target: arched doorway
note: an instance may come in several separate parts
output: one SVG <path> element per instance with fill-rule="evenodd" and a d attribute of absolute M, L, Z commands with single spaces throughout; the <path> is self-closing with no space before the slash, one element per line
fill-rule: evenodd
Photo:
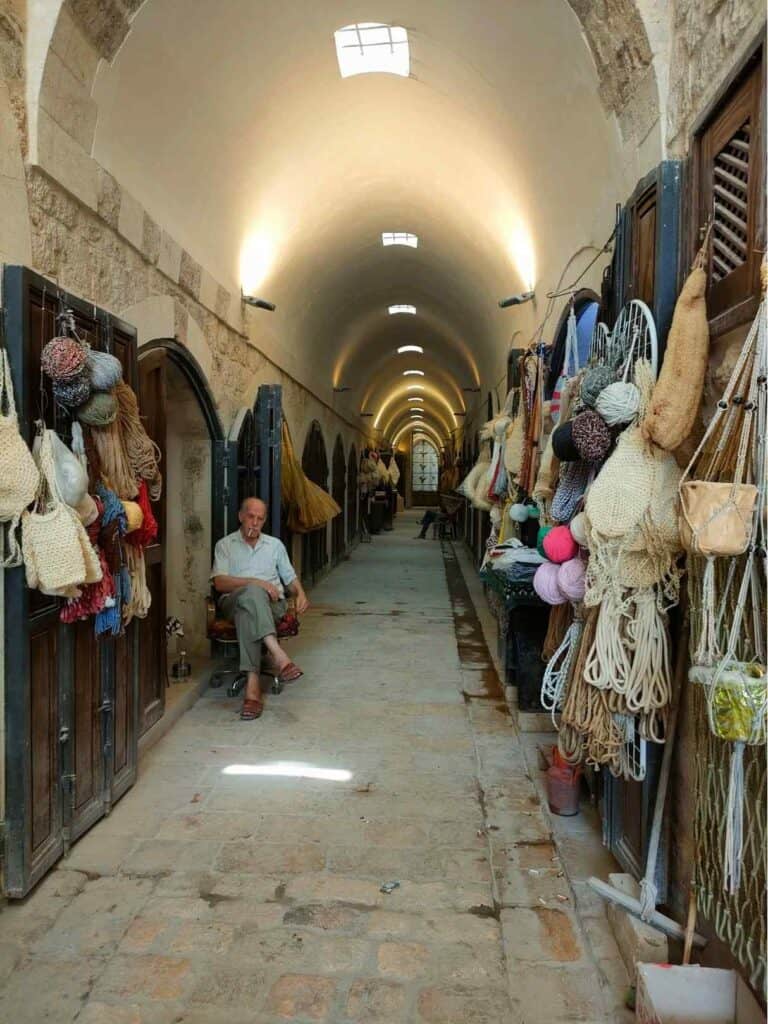
<path fill-rule="evenodd" d="M 332 520 L 332 564 L 336 565 L 342 558 L 345 548 L 345 537 L 344 510 L 346 503 L 346 464 L 342 439 L 340 433 L 335 440 L 332 464 L 332 496 L 343 512 Z"/>
<path fill-rule="evenodd" d="M 144 346 L 139 353 L 139 386 L 142 412 L 148 432 L 160 449 L 164 484 L 162 495 L 154 508 L 159 527 L 157 541 L 145 550 L 147 584 L 153 597 L 149 616 L 140 625 L 140 732 L 144 732 L 162 716 L 165 706 L 166 664 L 165 622 L 168 616 L 176 616 L 183 624 L 187 651 L 200 657 L 207 655 L 205 596 L 208 591 L 213 544 L 225 530 L 225 510 L 221 486 L 222 473 L 217 472 L 215 449 L 223 447 L 224 434 L 208 383 L 195 358 L 177 341 L 161 339 Z"/>
<path fill-rule="evenodd" d="M 412 503 L 418 506 L 438 504 L 438 493 L 440 469 L 440 457 L 437 449 L 432 441 L 423 436 L 415 436 L 412 453 Z"/>
<path fill-rule="evenodd" d="M 600 297 L 590 289 L 580 289 L 573 297 L 573 306 L 576 319 L 577 345 L 580 368 L 585 366 L 589 355 L 592 332 L 598 317 L 600 306 Z M 545 398 L 551 398 L 561 373 L 575 373 L 574 367 L 564 368 L 564 364 L 567 329 L 571 303 L 568 301 L 561 314 L 554 337 L 550 362 L 550 366 L 545 388 Z"/>
<path fill-rule="evenodd" d="M 320 424 L 314 420 L 309 429 L 302 454 L 302 468 L 309 479 L 327 491 L 328 487 L 328 464 L 325 444 Z M 302 576 L 305 581 L 314 582 L 328 563 L 327 529 L 325 526 L 304 535 L 302 551 Z"/>
<path fill-rule="evenodd" d="M 358 514 L 359 506 L 358 483 L 358 455 L 354 443 L 350 449 L 347 466 L 346 518 L 347 530 L 347 546 L 351 547 L 358 535 Z"/>

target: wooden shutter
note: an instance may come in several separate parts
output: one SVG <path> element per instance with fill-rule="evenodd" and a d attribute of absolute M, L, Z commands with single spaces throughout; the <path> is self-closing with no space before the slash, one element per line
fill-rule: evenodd
<path fill-rule="evenodd" d="M 762 54 L 747 74 L 720 104 L 698 137 L 695 152 L 697 166 L 698 208 L 695 227 L 703 228 L 711 219 L 712 231 L 708 272 L 709 276 L 707 302 L 713 333 L 719 334 L 752 318 L 756 310 L 759 285 L 760 249 L 764 248 L 765 226 L 763 68 Z"/>

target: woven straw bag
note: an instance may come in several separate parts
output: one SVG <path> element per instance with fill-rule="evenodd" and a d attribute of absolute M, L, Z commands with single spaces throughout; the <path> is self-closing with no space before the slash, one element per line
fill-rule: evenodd
<path fill-rule="evenodd" d="M 9 523 L 7 534 L 8 550 L 3 559 L 4 568 L 21 565 L 22 553 L 16 538 L 16 530 L 24 509 L 35 500 L 40 481 L 39 471 L 33 457 L 19 432 L 18 421 L 14 398 L 13 385 L 7 352 L 3 349 L 0 355 L 0 373 L 2 377 L 0 384 L 0 521 Z"/>
<path fill-rule="evenodd" d="M 103 577 L 100 561 L 76 512 L 62 501 L 58 490 L 53 459 L 51 432 L 43 428 L 39 446 L 39 455 L 41 475 L 40 491 L 34 510 L 22 513 L 22 545 L 28 586 L 50 594 L 71 596 L 73 589 L 84 583 L 98 582 Z"/>

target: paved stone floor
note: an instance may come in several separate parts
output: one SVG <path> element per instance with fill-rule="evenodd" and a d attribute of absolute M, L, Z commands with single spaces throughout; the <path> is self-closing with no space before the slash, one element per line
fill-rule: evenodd
<path fill-rule="evenodd" d="M 26 900 L 0 911 L 0 1022 L 101 1024 L 276 1024 L 284 1021 L 389 1024 L 558 1024 L 561 1020 L 602 1024 L 626 1019 L 618 1006 L 626 980 L 610 936 L 584 929 L 510 716 L 488 688 L 486 675 L 460 654 L 471 614 L 464 597 L 451 599 L 439 542 L 415 540 L 414 513 L 399 517 L 396 530 L 362 546 L 312 592 L 313 607 L 290 651 L 307 675 L 270 701 L 260 722 L 240 723 L 235 702 L 212 690 L 143 758 L 138 783 Z M 401 884 L 388 895 L 379 888 L 390 880 Z"/>

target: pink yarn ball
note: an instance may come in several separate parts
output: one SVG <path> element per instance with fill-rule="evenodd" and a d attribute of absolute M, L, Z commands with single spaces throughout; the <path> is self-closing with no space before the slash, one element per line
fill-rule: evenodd
<path fill-rule="evenodd" d="M 533 587 L 538 596 L 546 603 L 552 605 L 557 605 L 565 603 L 567 599 L 560 589 L 558 583 L 558 566 L 550 562 L 545 562 L 538 567 L 533 579 Z"/>
<path fill-rule="evenodd" d="M 553 528 L 546 536 L 543 541 L 544 553 L 550 561 L 560 564 L 574 558 L 578 553 L 579 547 L 572 535 L 568 526 L 562 525 Z"/>
<path fill-rule="evenodd" d="M 586 577 L 584 564 L 580 558 L 573 558 L 561 564 L 558 570 L 557 577 L 558 587 L 568 600 L 578 602 L 583 600 L 586 588 Z"/>

